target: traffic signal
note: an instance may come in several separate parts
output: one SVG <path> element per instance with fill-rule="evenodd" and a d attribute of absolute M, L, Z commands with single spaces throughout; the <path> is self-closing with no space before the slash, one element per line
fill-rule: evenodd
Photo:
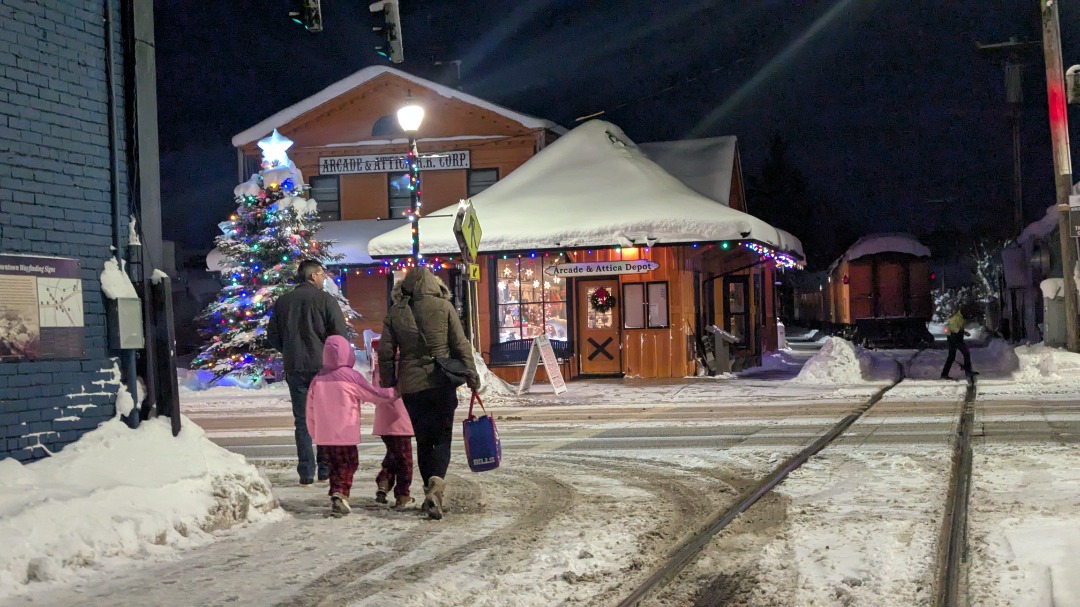
<path fill-rule="evenodd" d="M 296 23 L 301 25 L 310 32 L 315 33 L 323 30 L 320 0 L 293 0 L 293 8 L 289 13 L 290 18 Z"/>
<path fill-rule="evenodd" d="M 394 63 L 403 63 L 403 57 L 402 34 L 398 0 L 381 0 L 370 4 L 369 9 L 373 14 L 382 14 L 384 24 L 373 26 L 373 30 L 382 37 L 383 41 L 375 46 L 377 53 Z"/>

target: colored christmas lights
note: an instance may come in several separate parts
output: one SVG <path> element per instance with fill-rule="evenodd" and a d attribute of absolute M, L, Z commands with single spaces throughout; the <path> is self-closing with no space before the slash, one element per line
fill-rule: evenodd
<path fill-rule="evenodd" d="M 249 181 L 239 185 L 234 191 L 237 207 L 228 220 L 219 225 L 223 234 L 214 241 L 225 258 L 223 274 L 228 282 L 217 299 L 199 316 L 206 324 L 207 344 L 192 363 L 192 368 L 211 371 L 216 379 L 229 375 L 246 377 L 256 382 L 280 371 L 279 353 L 271 348 L 265 337 L 266 324 L 276 298 L 294 288 L 293 279 L 300 261 L 306 258 L 317 258 L 325 264 L 343 257 L 329 253 L 329 242 L 312 240 L 321 226 L 314 201 L 304 200 L 302 177 L 285 152 L 293 143 L 275 131 L 274 135 L 258 143 L 264 154 L 261 173 L 254 174 Z M 346 318 L 351 320 L 359 317 L 336 288 L 327 287 L 338 299 Z"/>

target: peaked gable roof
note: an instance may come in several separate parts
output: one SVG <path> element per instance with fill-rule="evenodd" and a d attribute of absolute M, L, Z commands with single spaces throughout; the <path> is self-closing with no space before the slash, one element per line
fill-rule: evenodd
<path fill-rule="evenodd" d="M 735 169 L 737 140 L 735 136 L 718 137 L 686 140 L 642 143 L 637 145 L 649 158 L 696 192 L 723 204 L 729 207 L 732 182 Z"/>
<path fill-rule="evenodd" d="M 796 238 L 748 214 L 727 207 L 690 189 L 646 156 L 616 125 L 595 119 L 579 126 L 548 146 L 509 175 L 472 199 L 483 233 L 479 251 L 486 252 L 582 247 L 630 246 L 636 244 L 704 242 L 726 240 L 753 240 L 802 255 L 801 244 Z M 459 251 L 452 229 L 453 216 L 420 218 L 421 253 L 426 254 L 445 254 Z M 368 249 L 372 257 L 406 255 L 411 252 L 411 231 L 407 225 L 372 239 Z"/>
<path fill-rule="evenodd" d="M 500 115 L 531 129 L 538 128 L 549 129 L 559 134 L 565 133 L 566 129 L 550 121 L 523 114 L 463 92 L 407 73 L 390 67 L 378 65 L 367 67 L 307 98 L 278 112 L 266 119 L 234 136 L 232 140 L 233 147 L 240 147 L 257 140 L 297 118 L 384 74 L 391 74 L 429 89 L 442 96 L 457 99 Z"/>

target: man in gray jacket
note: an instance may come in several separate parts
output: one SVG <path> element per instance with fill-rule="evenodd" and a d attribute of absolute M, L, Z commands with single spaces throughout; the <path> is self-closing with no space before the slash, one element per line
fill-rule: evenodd
<path fill-rule="evenodd" d="M 379 373 L 385 387 L 397 387 L 412 422 L 415 434 L 418 467 L 425 485 L 425 499 L 421 507 L 431 519 L 442 519 L 445 475 L 449 466 L 454 415 L 458 403 L 455 387 L 436 371 L 434 357 L 450 357 L 462 361 L 467 369 L 469 387 L 479 391 L 480 385 L 470 343 L 465 336 L 456 310 L 451 302 L 449 288 L 425 266 L 409 270 L 401 285 L 401 298 L 388 311 L 378 349 Z"/>
<path fill-rule="evenodd" d="M 267 325 L 267 338 L 271 346 L 282 352 L 286 379 L 289 388 L 293 411 L 295 429 L 294 433 L 298 456 L 298 471 L 301 485 L 309 485 L 315 482 L 316 471 L 320 481 L 330 477 L 326 461 L 321 452 L 314 458 L 312 442 L 306 423 L 306 401 L 310 383 L 322 367 L 322 355 L 325 340 L 332 335 L 347 336 L 347 325 L 339 305 L 335 298 L 323 290 L 323 282 L 326 277 L 325 269 L 319 261 L 310 259 L 300 262 L 297 273 L 298 286 L 277 299 Z"/>

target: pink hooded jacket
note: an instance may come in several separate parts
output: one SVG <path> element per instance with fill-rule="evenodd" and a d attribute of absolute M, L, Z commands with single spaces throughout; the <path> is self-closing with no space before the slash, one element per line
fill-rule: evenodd
<path fill-rule="evenodd" d="M 376 407 L 372 434 L 378 436 L 414 436 L 414 430 L 409 416 L 402 399 L 399 397 L 392 401 L 377 405 Z M 376 386 L 381 385 L 378 367 L 376 362 L 373 372 L 373 381 Z"/>
<path fill-rule="evenodd" d="M 308 429 L 315 445 L 355 445 L 360 443 L 360 402 L 384 403 L 398 398 L 393 389 L 376 388 L 369 384 L 360 373 L 354 370 L 355 354 L 350 343 L 343 336 L 329 336 L 326 341 L 323 350 L 323 367 L 310 384 L 306 406 L 307 413 L 306 418 Z"/>

